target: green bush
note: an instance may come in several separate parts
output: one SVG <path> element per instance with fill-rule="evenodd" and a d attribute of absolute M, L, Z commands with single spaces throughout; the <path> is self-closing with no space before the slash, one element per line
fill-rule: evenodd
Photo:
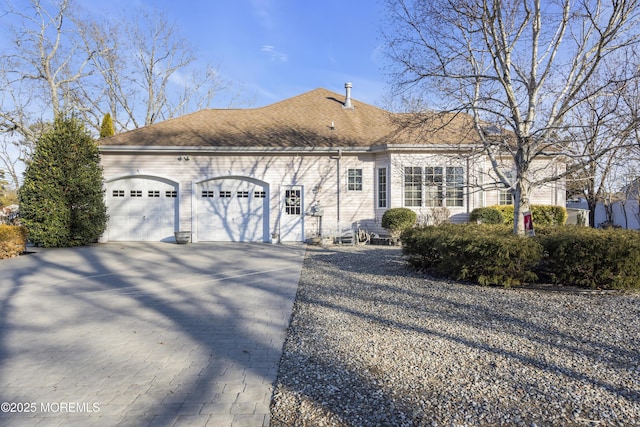
<path fill-rule="evenodd" d="M 484 285 L 496 284 L 508 287 L 512 285 L 532 282 L 538 279 L 533 269 L 541 262 L 543 251 L 542 246 L 536 240 L 514 235 L 509 228 L 502 225 L 451 224 L 437 227 L 427 227 L 407 230 L 402 234 L 403 252 L 408 255 L 409 261 L 414 267 L 458 280 L 469 280 Z"/>
<path fill-rule="evenodd" d="M 42 247 L 65 247 L 86 245 L 96 242 L 105 230 L 108 217 L 104 200 L 103 177 L 98 146 L 82 123 L 77 118 L 60 116 L 55 118 L 53 125 L 48 132 L 43 133 L 36 142 L 35 149 L 24 175 L 24 182 L 19 192 L 21 224 L 27 228 L 31 242 Z"/>
<path fill-rule="evenodd" d="M 414 226 L 417 220 L 417 214 L 409 208 L 393 208 L 386 211 L 383 215 L 381 223 L 382 227 L 389 231 L 390 235 L 394 238 L 398 238 L 403 231 Z"/>
<path fill-rule="evenodd" d="M 496 206 L 491 206 L 488 208 L 494 209 L 498 211 L 502 214 L 504 222 L 504 224 L 512 226 L 513 225 L 514 215 L 514 206 L 512 205 L 494 205 Z"/>
<path fill-rule="evenodd" d="M 564 225 L 568 216 L 566 209 L 562 206 L 548 205 L 532 205 L 531 210 L 534 227 L 538 226 L 553 225 Z M 504 223 L 508 225 L 513 225 L 514 215 L 514 205 L 497 205 L 489 207 L 490 209 L 494 209 L 502 213 L 504 219 Z"/>
<path fill-rule="evenodd" d="M 491 225 L 470 223 L 407 229 L 402 233 L 403 251 L 411 265 L 418 269 L 457 280 L 471 280 L 483 285 L 498 284 L 505 286 L 534 282 L 539 276 L 546 284 L 550 281 L 559 285 L 609 289 L 640 289 L 640 235 L 637 231 L 616 229 L 600 230 L 576 226 L 538 226 L 535 239 L 513 235 L 511 227 L 504 225 Z"/>
<path fill-rule="evenodd" d="M 487 207 L 482 208 L 476 208 L 471 212 L 469 220 L 473 223 L 492 224 L 504 224 L 504 218 L 501 212 L 495 208 Z"/>
<path fill-rule="evenodd" d="M 25 227 L 20 226 L 0 225 L 0 259 L 8 258 L 17 256 L 25 251 L 27 239 L 27 232 Z"/>
<path fill-rule="evenodd" d="M 592 288 L 625 289 L 640 288 L 640 235 L 637 231 L 616 229 L 602 230 L 575 226 L 555 227 L 552 231 L 547 230 L 536 238 L 545 248 L 546 257 L 540 268 L 541 273 L 557 284 Z"/>
<path fill-rule="evenodd" d="M 568 216 L 566 208 L 562 206 L 548 205 L 532 205 L 532 214 L 534 226 L 539 225 L 543 226 L 547 225 L 552 226 L 565 225 Z"/>

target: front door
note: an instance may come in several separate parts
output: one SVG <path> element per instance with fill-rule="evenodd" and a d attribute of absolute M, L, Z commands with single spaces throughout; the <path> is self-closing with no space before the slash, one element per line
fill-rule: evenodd
<path fill-rule="evenodd" d="M 280 240 L 283 241 L 299 242 L 304 241 L 304 215 L 303 186 L 283 186 L 281 189 L 281 201 Z"/>

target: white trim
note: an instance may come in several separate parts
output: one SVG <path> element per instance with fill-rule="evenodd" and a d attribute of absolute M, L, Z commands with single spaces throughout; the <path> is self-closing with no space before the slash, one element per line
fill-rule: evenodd
<path fill-rule="evenodd" d="M 110 183 L 118 180 L 125 179 L 135 178 L 148 179 L 154 179 L 174 184 L 179 187 L 179 181 L 176 180 L 170 177 L 165 175 L 151 174 L 147 174 L 142 171 L 136 172 L 130 172 L 129 174 L 121 175 L 107 179 L 105 179 L 104 183 Z"/>
<path fill-rule="evenodd" d="M 200 154 L 225 153 L 230 153 L 253 154 L 258 153 L 262 154 L 273 153 L 277 154 L 282 153 L 303 153 L 334 154 L 338 148 L 334 147 L 262 147 L 258 146 L 252 147 L 218 147 L 196 146 L 124 146 L 120 145 L 116 146 L 104 146 L 99 146 L 100 153 L 144 153 L 148 154 L 153 153 L 168 153 L 183 154 L 188 153 L 189 155 Z M 340 148 L 343 152 L 360 153 L 366 153 L 371 151 L 371 147 L 366 146 L 360 147 L 348 147 Z"/>
<path fill-rule="evenodd" d="M 343 154 L 354 153 L 369 153 L 414 151 L 423 152 L 428 151 L 432 153 L 441 151 L 457 153 L 461 151 L 467 153 L 482 148 L 482 145 L 466 144 L 457 145 L 445 144 L 390 144 L 384 143 L 364 146 L 322 147 L 269 147 L 261 146 L 231 147 L 225 146 L 221 147 L 209 146 L 144 146 L 122 145 L 100 145 L 98 150 L 102 153 L 163 153 L 188 154 L 235 153 L 260 153 L 264 154 L 271 153 L 302 153 L 335 154 L 339 149 Z"/>
<path fill-rule="evenodd" d="M 195 182 L 196 185 L 201 184 L 208 181 L 228 179 L 232 179 L 248 181 L 258 185 L 263 185 L 269 187 L 269 182 L 265 181 L 249 176 L 243 175 L 236 175 L 230 174 L 232 175 L 220 175 L 206 178 Z"/>

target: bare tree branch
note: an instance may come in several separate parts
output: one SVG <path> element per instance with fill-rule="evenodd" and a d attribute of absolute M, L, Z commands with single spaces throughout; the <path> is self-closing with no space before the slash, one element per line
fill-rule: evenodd
<path fill-rule="evenodd" d="M 612 64 L 637 46 L 639 40 L 640 0 L 621 0 L 613 2 L 560 0 L 552 2 L 529 0 L 514 2 L 502 0 L 474 0 L 461 2 L 456 0 L 387 0 L 390 23 L 386 28 L 387 51 L 392 64 L 391 75 L 399 94 L 428 99 L 441 110 L 467 112 L 473 117 L 478 137 L 497 177 L 513 193 L 515 206 L 514 232 L 523 232 L 522 212 L 529 209 L 530 194 L 537 188 L 553 180 L 563 179 L 573 168 L 585 167 L 589 158 L 601 158 L 613 150 L 610 145 L 588 155 L 579 153 L 584 141 L 576 141 L 576 137 L 586 138 L 575 129 L 594 123 L 575 123 L 576 111 L 622 91 L 620 83 L 638 79 L 637 72 L 622 76 Z M 632 120 L 625 130 L 615 129 L 628 145 L 628 137 L 638 130 L 638 121 Z M 509 156 L 516 171 L 515 179 L 510 180 L 503 172 L 503 157 Z M 502 138 L 486 132 L 487 122 L 502 130 Z M 560 160 L 571 157 L 579 160 L 566 169 Z M 638 70 L 637 61 L 625 67 Z M 538 166 L 547 163 L 546 170 Z"/>

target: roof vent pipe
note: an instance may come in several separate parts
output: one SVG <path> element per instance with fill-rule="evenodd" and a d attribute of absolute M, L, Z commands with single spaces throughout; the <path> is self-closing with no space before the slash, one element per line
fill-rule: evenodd
<path fill-rule="evenodd" d="M 347 108 L 351 109 L 354 108 L 351 99 L 351 93 L 352 83 L 348 82 L 345 85 L 346 92 L 346 96 L 343 108 Z"/>

